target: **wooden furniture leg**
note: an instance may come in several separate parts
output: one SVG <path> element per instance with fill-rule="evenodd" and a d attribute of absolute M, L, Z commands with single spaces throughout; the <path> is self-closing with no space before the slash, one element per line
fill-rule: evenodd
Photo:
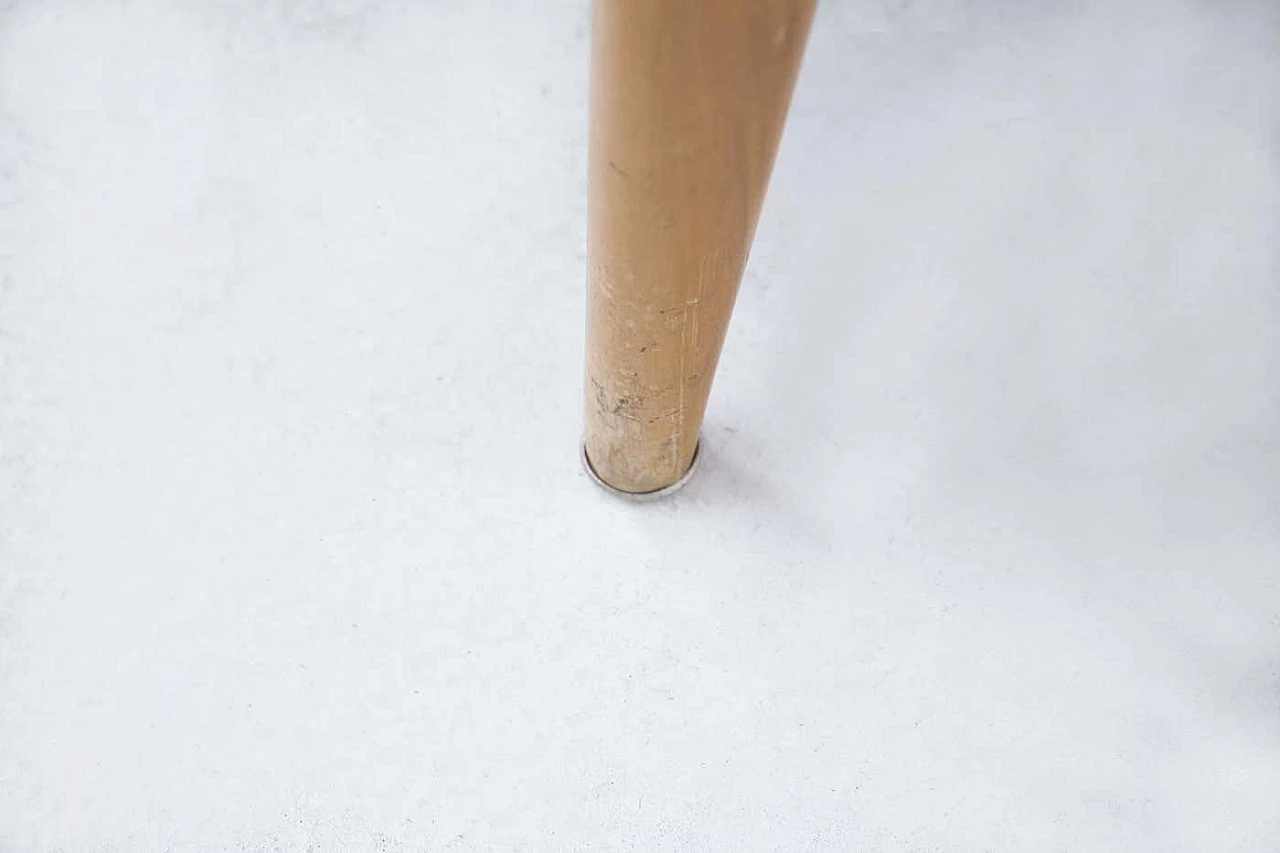
<path fill-rule="evenodd" d="M 593 0 L 589 174 L 588 292 L 585 455 L 598 479 L 624 493 L 648 493 L 670 486 L 686 473 L 694 457 L 711 383 L 752 239 L 814 9 L 815 0 Z"/>

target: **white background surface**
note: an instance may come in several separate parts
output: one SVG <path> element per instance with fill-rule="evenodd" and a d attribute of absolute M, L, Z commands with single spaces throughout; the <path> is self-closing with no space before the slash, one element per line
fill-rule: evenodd
<path fill-rule="evenodd" d="M 468 851 L 493 850 L 1276 851 L 1280 845 L 1280 188 L 1277 159 L 1280 22 L 1275 4 L 1243 1 L 827 2 L 821 9 L 711 407 L 705 468 L 675 501 L 637 508 L 596 492 L 578 468 L 584 260 L 586 6 L 576 3 L 233 0 L 229 2 L 17 0 L 0 16 L 0 851 Z"/>

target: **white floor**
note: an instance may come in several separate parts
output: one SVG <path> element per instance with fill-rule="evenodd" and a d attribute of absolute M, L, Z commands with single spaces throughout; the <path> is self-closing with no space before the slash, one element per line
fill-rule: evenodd
<path fill-rule="evenodd" d="M 1259 0 L 827 1 L 821 9 L 712 404 L 705 467 L 684 493 L 664 505 L 621 505 L 593 489 L 577 465 L 583 301 L 586 7 L 580 2 L 414 2 L 410 0 L 15 0 L 0 15 L 0 849 L 6 853 L 174 851 L 821 850 L 908 851 L 1277 851 L 1280 830 L 1280 6 Z"/>

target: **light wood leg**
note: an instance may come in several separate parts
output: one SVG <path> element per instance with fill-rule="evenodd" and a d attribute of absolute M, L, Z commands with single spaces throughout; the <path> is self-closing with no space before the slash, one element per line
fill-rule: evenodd
<path fill-rule="evenodd" d="M 589 462 L 599 478 L 621 491 L 640 493 L 661 489 L 680 479 L 692 462 L 715 369 L 761 207 L 816 0 L 593 0 L 589 176 L 589 244 L 585 443 Z"/>

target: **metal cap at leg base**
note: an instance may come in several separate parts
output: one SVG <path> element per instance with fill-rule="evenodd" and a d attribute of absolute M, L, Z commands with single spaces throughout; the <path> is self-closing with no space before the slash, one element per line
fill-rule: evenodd
<path fill-rule="evenodd" d="M 583 467 L 592 481 L 599 487 L 613 496 L 633 502 L 641 503 L 655 501 L 671 495 L 680 490 L 692 477 L 699 465 L 701 445 L 700 437 L 694 449 L 689 467 L 679 479 L 667 486 L 647 492 L 628 492 L 617 488 L 604 481 L 593 468 L 587 453 L 585 440 L 580 446 L 580 455 Z"/>

